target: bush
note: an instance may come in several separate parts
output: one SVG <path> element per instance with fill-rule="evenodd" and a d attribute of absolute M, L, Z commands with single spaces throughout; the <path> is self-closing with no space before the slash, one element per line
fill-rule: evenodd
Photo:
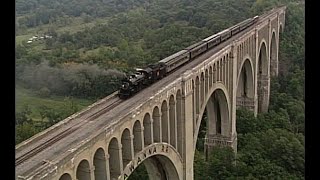
<path fill-rule="evenodd" d="M 51 92 L 47 87 L 42 87 L 39 91 L 39 93 L 38 91 L 39 96 L 44 97 L 49 97 Z"/>

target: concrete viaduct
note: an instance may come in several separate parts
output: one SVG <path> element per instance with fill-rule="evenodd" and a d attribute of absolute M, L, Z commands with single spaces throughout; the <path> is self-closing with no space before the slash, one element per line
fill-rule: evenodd
<path fill-rule="evenodd" d="M 142 91 L 128 100 L 120 101 L 115 97 L 108 97 L 97 102 L 80 112 L 71 116 L 55 125 L 23 142 L 16 146 L 16 179 L 95 180 L 125 180 L 142 162 L 145 166 L 151 180 L 192 180 L 194 156 L 199 128 L 203 114 L 207 112 L 207 128 L 205 143 L 205 151 L 207 152 L 215 146 L 232 146 L 236 151 L 237 143 L 236 120 L 236 109 L 240 106 L 248 108 L 256 114 L 268 110 L 270 91 L 270 77 L 278 75 L 278 63 L 279 35 L 283 30 L 285 22 L 285 7 L 281 7 L 272 10 L 261 16 L 258 22 L 251 27 L 199 57 L 165 78 Z M 112 106 L 111 102 L 118 102 Z M 108 101 L 110 105 L 105 105 Z"/>

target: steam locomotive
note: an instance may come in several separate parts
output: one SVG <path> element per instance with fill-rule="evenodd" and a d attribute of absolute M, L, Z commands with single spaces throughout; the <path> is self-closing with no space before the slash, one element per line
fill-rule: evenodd
<path fill-rule="evenodd" d="M 170 56 L 165 58 L 154 64 L 149 65 L 143 69 L 136 69 L 135 73 L 128 76 L 121 81 L 121 87 L 119 88 L 118 95 L 120 99 L 126 99 L 137 93 L 137 92 L 162 78 L 176 69 L 186 63 L 193 60 L 194 58 L 207 51 L 240 32 L 252 25 L 258 20 L 259 16 L 255 16 L 255 17 L 247 19 L 231 27 L 211 36 L 204 39 Z"/>

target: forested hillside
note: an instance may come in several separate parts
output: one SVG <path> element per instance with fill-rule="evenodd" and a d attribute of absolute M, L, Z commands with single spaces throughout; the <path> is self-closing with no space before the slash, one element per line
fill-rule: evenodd
<path fill-rule="evenodd" d="M 54 1 L 46 0 L 16 0 L 16 88 L 17 94 L 16 143 L 20 142 L 98 99 L 106 96 L 116 90 L 122 77 L 136 67 L 141 67 L 159 60 L 195 42 L 245 19 L 262 13 L 278 5 L 287 5 L 285 30 L 280 36 L 279 61 L 280 59 L 279 77 L 271 79 L 271 96 L 269 112 L 254 117 L 252 113 L 243 109 L 237 110 L 238 151 L 236 155 L 230 148 L 215 149 L 208 160 L 204 161 L 202 134 L 198 136 L 198 150 L 195 155 L 194 172 L 195 179 L 203 180 L 216 179 L 304 179 L 305 150 L 304 145 L 305 121 L 304 106 L 304 67 L 305 59 L 304 42 L 305 36 L 304 27 L 304 1 L 298 0 L 85 0 L 58 0 Z M 148 179 L 145 170 L 142 165 L 129 179 Z M 27 99 L 29 103 L 35 100 L 37 105 L 31 105 L 22 101 Z M 37 37 L 30 41 L 33 36 Z"/>

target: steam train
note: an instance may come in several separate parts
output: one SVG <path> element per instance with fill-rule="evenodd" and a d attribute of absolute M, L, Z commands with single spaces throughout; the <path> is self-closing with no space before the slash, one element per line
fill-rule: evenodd
<path fill-rule="evenodd" d="M 131 74 L 123 79 L 121 82 L 121 87 L 119 88 L 118 95 L 120 99 L 126 99 L 137 93 L 137 92 L 162 78 L 187 62 L 192 61 L 196 57 L 223 42 L 252 25 L 258 20 L 259 16 L 255 16 L 255 17 L 247 19 L 231 27 L 211 36 L 204 39 L 170 56 L 165 58 L 154 64 L 149 65 L 143 69 L 136 69 L 135 73 Z"/>

